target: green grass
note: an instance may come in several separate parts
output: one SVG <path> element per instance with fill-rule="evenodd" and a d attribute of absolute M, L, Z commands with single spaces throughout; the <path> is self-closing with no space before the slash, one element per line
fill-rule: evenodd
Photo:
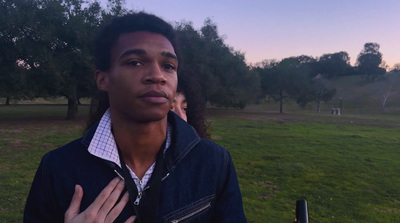
<path fill-rule="evenodd" d="M 1 190 L 0 199 L 0 222 L 16 222 L 21 221 L 22 212 L 30 185 L 33 179 L 34 173 L 38 166 L 40 160 L 44 153 L 65 143 L 66 142 L 78 137 L 81 130 L 77 129 L 72 130 L 69 126 L 64 132 L 59 128 L 54 128 L 46 127 L 42 129 L 37 129 L 33 133 L 31 129 L 25 129 L 20 126 L 17 131 L 10 129 L 2 129 L 0 132 L 0 152 L 2 155 L 0 159 L 0 186 Z"/>
<path fill-rule="evenodd" d="M 45 120 L 54 119 L 58 120 L 66 117 L 67 115 L 67 109 L 66 105 L 61 104 L 57 105 L 46 105 L 48 104 L 38 105 L 25 104 L 23 105 L 11 105 L 7 106 L 3 105 L 0 105 L 0 121 L 15 120 L 39 120 L 37 119 Z M 84 115 L 88 113 L 90 106 L 83 105 L 78 107 L 78 115 Z"/>
<path fill-rule="evenodd" d="M 398 116 L 367 116 L 347 115 L 339 116 L 317 115 L 312 113 L 270 114 L 263 112 L 235 111 L 219 111 L 209 112 L 212 140 L 227 148 L 231 154 L 235 164 L 243 197 L 245 211 L 249 222 L 292 222 L 295 214 L 295 204 L 297 199 L 306 199 L 308 202 L 310 222 L 400 222 L 400 153 L 399 148 L 400 140 L 398 136 L 400 119 Z M 65 121 L 66 106 L 31 106 L 0 106 L 0 200 L 0 222 L 22 222 L 22 212 L 33 176 L 42 156 L 48 151 L 66 143 L 80 136 L 84 123 L 84 117 L 87 107 L 79 107 L 80 115 L 76 121 Z"/>
<path fill-rule="evenodd" d="M 66 113 L 66 106 L 30 106 L 0 106 L 0 188 L 0 222 L 22 222 L 22 214 L 27 195 L 36 170 L 43 155 L 48 151 L 58 147 L 78 137 L 82 134 L 82 130 L 84 123 L 79 115 L 77 121 L 68 121 L 64 120 Z M 83 107 L 79 109 L 82 113 L 87 113 L 88 108 Z"/>
<path fill-rule="evenodd" d="M 243 196 L 245 212 L 250 222 L 291 222 L 295 213 L 295 203 L 297 199 L 304 199 L 308 200 L 310 222 L 398 222 L 400 218 L 400 153 L 398 149 L 400 142 L 398 135 L 400 128 L 389 128 L 309 123 L 284 123 L 264 121 L 254 121 L 242 119 L 219 118 L 212 121 L 213 134 L 213 140 L 229 150 L 235 163 Z"/>

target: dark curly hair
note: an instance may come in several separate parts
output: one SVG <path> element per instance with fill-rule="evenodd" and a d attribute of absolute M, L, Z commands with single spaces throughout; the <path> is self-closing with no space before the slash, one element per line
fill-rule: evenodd
<path fill-rule="evenodd" d="M 137 13 L 129 14 L 119 17 L 114 18 L 111 22 L 102 28 L 98 34 L 95 40 L 94 44 L 94 52 L 95 64 L 97 69 L 103 71 L 109 71 L 111 64 L 111 50 L 115 45 L 122 34 L 126 33 L 130 33 L 140 31 L 145 31 L 160 34 L 167 38 L 170 42 L 175 50 L 177 51 L 176 37 L 174 28 L 171 25 L 160 18 L 154 15 L 143 12 L 139 12 Z M 175 52 L 177 55 L 179 58 L 178 52 Z"/>
<path fill-rule="evenodd" d="M 96 69 L 103 71 L 108 71 L 111 66 L 111 51 L 122 34 L 140 31 L 145 31 L 160 34 L 167 38 L 172 45 L 179 60 L 179 51 L 176 42 L 175 31 L 173 27 L 162 19 L 154 15 L 143 12 L 138 12 L 117 17 L 113 19 L 100 30 L 94 42 L 94 57 Z M 105 111 L 109 108 L 110 104 L 109 105 L 108 93 L 98 90 L 95 96 L 92 100 L 89 114 L 89 118 L 85 130 L 87 130 L 95 123 L 100 120 Z"/>
<path fill-rule="evenodd" d="M 210 139 L 210 135 L 207 132 L 208 123 L 207 123 L 205 118 L 206 108 L 206 104 L 204 99 L 202 96 L 201 88 L 198 81 L 195 80 L 193 75 L 188 71 L 180 70 L 178 77 L 178 82 L 177 93 L 184 93 L 187 103 L 187 109 L 186 114 L 188 123 L 192 125 L 195 129 L 199 135 L 199 136 L 203 138 Z"/>

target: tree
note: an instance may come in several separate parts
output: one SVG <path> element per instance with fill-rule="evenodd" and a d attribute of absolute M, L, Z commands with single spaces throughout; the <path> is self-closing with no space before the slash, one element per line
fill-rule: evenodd
<path fill-rule="evenodd" d="M 400 72 L 392 71 L 385 74 L 385 79 L 380 81 L 382 83 L 375 83 L 375 85 L 378 89 L 378 91 L 381 96 L 381 107 L 382 111 L 385 111 L 386 105 L 390 95 L 391 95 L 392 92 L 396 82 L 400 73 Z"/>
<path fill-rule="evenodd" d="M 391 69 L 392 72 L 400 72 L 400 63 L 396 63 Z"/>
<path fill-rule="evenodd" d="M 330 89 L 329 87 L 330 81 L 327 79 L 323 77 L 324 76 L 320 74 L 311 79 L 311 85 L 308 87 L 303 96 L 299 97 L 298 102 L 298 103 L 303 107 L 310 102 L 313 101 L 317 103 L 317 113 L 320 113 L 321 104 L 322 100 L 323 102 L 327 102 L 332 99 L 332 98 L 336 93 L 336 89 Z"/>
<path fill-rule="evenodd" d="M 68 101 L 68 108 L 67 119 L 74 119 L 77 113 L 77 102 L 79 98 L 93 95 L 95 87 L 93 76 L 94 69 L 92 61 L 92 41 L 99 26 L 114 16 L 128 12 L 123 7 L 124 0 L 108 0 L 108 10 L 103 10 L 98 1 L 90 2 L 83 0 L 59 0 L 55 1 L 41 0 L 17 0 L 15 1 L 0 1 L 0 22 L 1 26 L 0 33 L 0 82 L 0 97 L 14 98 L 31 97 L 52 97 L 65 96 Z"/>
<path fill-rule="evenodd" d="M 386 72 L 389 68 L 389 65 L 387 64 L 385 60 L 382 60 L 381 65 L 380 63 L 379 67 L 384 69 Z"/>
<path fill-rule="evenodd" d="M 19 100 L 24 98 L 33 97 L 27 85 L 28 84 L 27 75 L 31 67 L 24 59 L 24 55 L 26 51 L 26 45 L 23 44 L 27 35 L 30 31 L 29 25 L 33 16 L 33 11 L 36 6 L 35 2 L 29 1 L 17 0 L 15 1 L 0 1 L 0 97 L 6 98 L 6 104 L 9 104 L 11 100 Z"/>
<path fill-rule="evenodd" d="M 42 30 L 39 34 L 39 38 L 31 37 L 31 42 L 41 47 L 40 53 L 36 56 L 35 61 L 38 65 L 37 79 L 36 84 L 41 87 L 39 94 L 43 96 L 63 96 L 67 98 L 68 102 L 68 106 L 67 119 L 74 119 L 77 113 L 78 86 L 82 89 L 86 86 L 95 86 L 92 77 L 94 69 L 91 62 L 91 42 L 99 24 L 102 12 L 99 3 L 95 2 L 83 7 L 84 0 L 66 0 L 64 1 L 40 1 L 41 7 L 37 9 L 37 31 Z M 44 80 L 52 80 L 51 84 Z"/>
<path fill-rule="evenodd" d="M 278 63 L 274 61 L 267 63 L 265 67 L 261 69 L 259 67 L 259 72 L 261 76 L 261 87 L 263 95 L 269 96 L 275 101 L 280 103 L 280 113 L 284 113 L 283 105 L 289 99 L 295 99 L 298 103 L 302 102 L 304 98 L 302 99 L 308 90 L 310 81 L 310 76 L 312 76 L 312 69 L 308 66 L 316 61 L 312 57 L 304 56 L 299 56 L 297 57 L 292 57 L 284 59 Z"/>
<path fill-rule="evenodd" d="M 261 87 L 263 95 L 265 95 L 271 97 L 275 102 L 279 102 L 280 104 L 280 113 L 283 113 L 283 105 L 286 101 L 289 96 L 289 95 L 286 90 L 287 76 L 284 74 L 280 74 L 280 67 L 278 67 L 278 64 L 272 64 L 272 65 L 268 67 L 264 67 L 260 72 L 261 80 Z"/>
<path fill-rule="evenodd" d="M 318 69 L 319 67 L 318 73 L 322 74 L 327 78 L 332 78 L 346 75 L 348 74 L 351 67 L 350 62 L 350 58 L 347 52 L 342 51 L 337 53 L 329 54 L 325 54 L 320 57 L 318 61 Z"/>
<path fill-rule="evenodd" d="M 301 56 L 286 58 L 279 62 L 274 60 L 266 60 L 257 64 L 260 66 L 252 68 L 259 73 L 261 77 L 261 83 L 262 95 L 271 97 L 275 101 L 280 103 L 280 113 L 284 113 L 284 104 L 290 99 L 294 100 L 298 104 L 304 108 L 309 102 L 316 101 L 319 107 L 321 101 L 326 101 L 333 97 L 335 93 L 335 89 L 328 89 L 328 81 L 315 73 L 318 71 L 318 63 L 316 59 L 309 56 L 301 55 Z"/>
<path fill-rule="evenodd" d="M 223 38 L 219 36 L 218 32 L 217 25 L 209 19 L 207 19 L 200 31 L 195 30 L 190 23 L 182 23 L 177 25 L 176 28 L 178 35 L 178 40 L 180 44 L 182 56 L 180 66 L 180 73 L 190 73 L 194 79 L 200 83 L 201 89 L 205 100 L 216 106 L 225 107 L 229 107 L 244 108 L 248 102 L 255 101 L 259 90 L 259 83 L 258 74 L 251 72 L 245 61 L 244 54 L 240 52 L 235 51 L 224 43 Z"/>
<path fill-rule="evenodd" d="M 360 54 L 358 55 L 357 62 L 358 66 L 358 70 L 360 74 L 365 75 L 367 79 L 371 80 L 375 80 L 378 76 L 383 74 L 387 71 L 379 66 L 382 62 L 382 55 L 379 51 L 380 45 L 377 43 L 365 43 L 364 47 Z"/>

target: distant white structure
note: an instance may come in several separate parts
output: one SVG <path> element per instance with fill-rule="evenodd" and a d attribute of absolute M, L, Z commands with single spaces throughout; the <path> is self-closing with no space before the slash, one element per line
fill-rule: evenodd
<path fill-rule="evenodd" d="M 340 117 L 340 110 L 342 109 L 333 107 L 331 109 L 331 114 L 334 115 L 339 115 Z"/>

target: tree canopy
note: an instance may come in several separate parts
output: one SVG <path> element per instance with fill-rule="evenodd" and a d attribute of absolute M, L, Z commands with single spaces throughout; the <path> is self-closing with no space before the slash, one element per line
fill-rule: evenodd
<path fill-rule="evenodd" d="M 318 73 L 321 68 L 315 58 L 308 56 L 302 55 L 300 56 L 286 58 L 278 62 L 274 60 L 270 61 L 265 61 L 262 63 L 262 67 L 257 67 L 255 68 L 259 73 L 261 77 L 261 83 L 262 95 L 269 97 L 280 104 L 280 113 L 284 113 L 284 104 L 290 99 L 296 101 L 301 107 L 305 107 L 309 103 L 315 101 L 320 108 L 320 102 L 330 100 L 335 94 L 335 89 L 330 89 L 328 84 L 326 84 L 328 80 Z"/>
<path fill-rule="evenodd" d="M 87 3 L 83 0 L 60 0 L 56 1 L 38 0 L 17 0 L 15 1 L 0 1 L 1 18 L 0 45 L 2 54 L 0 58 L 1 70 L 0 81 L 0 97 L 20 99 L 26 97 L 52 97 L 63 96 L 68 99 L 68 108 L 67 119 L 73 119 L 77 112 L 77 102 L 80 97 L 91 96 L 95 87 L 93 79 L 92 42 L 99 26 L 117 13 L 126 12 L 121 9 L 122 2 L 117 0 L 109 2 L 109 10 L 103 10 L 98 2 Z"/>
<path fill-rule="evenodd" d="M 198 81 L 201 87 L 204 99 L 212 104 L 222 107 L 231 107 L 244 108 L 246 104 L 254 100 L 258 94 L 259 84 L 258 75 L 250 71 L 249 67 L 245 64 L 244 54 L 234 50 L 224 43 L 223 39 L 218 32 L 217 25 L 207 18 L 204 24 L 200 31 L 195 30 L 190 23 L 181 23 L 176 28 L 178 32 L 178 42 L 180 43 L 182 54 L 182 67 L 180 71 L 181 75 L 192 75 L 192 78 Z"/>
<path fill-rule="evenodd" d="M 369 42 L 371 43 L 365 43 L 363 50 L 362 50 L 358 56 L 357 60 L 358 68 L 359 73 L 366 76 L 368 80 L 369 79 L 372 80 L 376 79 L 377 76 L 383 74 L 387 71 L 379 66 L 382 62 L 382 55 L 379 51 L 380 45 L 377 43 L 373 43 Z"/>
<path fill-rule="evenodd" d="M 318 63 L 319 61 L 319 73 L 323 74 L 326 78 L 330 78 L 343 76 L 351 74 L 351 71 L 350 58 L 347 52 L 342 51 L 340 52 L 329 54 L 325 54 L 320 57 Z"/>

